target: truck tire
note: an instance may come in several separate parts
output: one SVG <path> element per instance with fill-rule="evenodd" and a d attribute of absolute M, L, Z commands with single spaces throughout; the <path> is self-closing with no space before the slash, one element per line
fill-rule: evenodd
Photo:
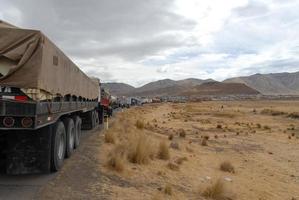
<path fill-rule="evenodd" d="M 65 128 L 63 122 L 59 121 L 55 124 L 52 136 L 51 153 L 51 165 L 52 171 L 56 172 L 57 171 L 62 167 L 65 155 L 66 139 L 66 133 Z"/>
<path fill-rule="evenodd" d="M 91 119 L 92 121 L 91 125 L 91 129 L 94 129 L 96 125 L 96 116 L 95 111 L 91 111 Z"/>
<path fill-rule="evenodd" d="M 95 122 L 96 126 L 99 125 L 99 117 L 97 111 L 95 109 L 94 113 L 95 117 L 95 121 L 96 123 Z"/>
<path fill-rule="evenodd" d="M 67 158 L 71 157 L 72 154 L 74 150 L 75 138 L 75 127 L 73 119 L 69 118 L 66 118 L 63 120 L 66 132 L 66 150 L 65 157 Z"/>
<path fill-rule="evenodd" d="M 74 143 L 75 148 L 78 148 L 80 143 L 81 135 L 81 127 L 82 121 L 80 117 L 79 116 L 75 116 L 74 118 L 75 130 L 75 145 Z"/>
<path fill-rule="evenodd" d="M 98 112 L 99 124 L 103 124 L 104 120 L 104 113 L 103 108 L 101 105 L 98 110 Z"/>

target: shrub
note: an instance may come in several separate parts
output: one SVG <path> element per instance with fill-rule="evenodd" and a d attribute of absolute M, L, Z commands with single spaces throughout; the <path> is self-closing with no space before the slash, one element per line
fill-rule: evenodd
<path fill-rule="evenodd" d="M 180 137 L 186 138 L 184 137 L 186 137 L 186 133 L 184 129 L 179 129 L 178 132 Z"/>
<path fill-rule="evenodd" d="M 222 129 L 222 125 L 218 124 L 216 128 L 218 129 Z"/>
<path fill-rule="evenodd" d="M 207 135 L 203 136 L 204 139 L 209 140 L 209 136 Z"/>
<path fill-rule="evenodd" d="M 170 134 L 168 137 L 169 140 L 173 140 L 173 136 L 174 138 L 173 134 Z"/>
<path fill-rule="evenodd" d="M 207 139 L 205 138 L 203 138 L 201 144 L 203 146 L 208 146 L 207 141 Z"/>
<path fill-rule="evenodd" d="M 259 124 L 255 124 L 258 126 L 256 127 L 260 129 L 262 127 L 261 124 L 257 123 Z"/>
<path fill-rule="evenodd" d="M 296 119 L 299 119 L 299 113 L 290 113 L 288 116 L 288 117 Z"/>
<path fill-rule="evenodd" d="M 174 149 L 179 150 L 180 148 L 179 143 L 175 142 L 171 142 L 170 147 Z"/>
<path fill-rule="evenodd" d="M 167 165 L 168 168 L 172 170 L 177 171 L 179 170 L 179 165 L 175 164 L 176 163 L 169 162 Z"/>
<path fill-rule="evenodd" d="M 144 122 L 140 120 L 137 120 L 135 124 L 135 126 L 139 129 L 143 129 L 144 127 Z"/>
<path fill-rule="evenodd" d="M 223 182 L 219 179 L 213 184 L 208 186 L 202 193 L 203 196 L 210 199 L 219 200 L 227 200 L 232 198 L 228 198 L 225 194 L 226 193 L 225 188 Z"/>
<path fill-rule="evenodd" d="M 261 112 L 261 114 L 272 115 L 273 116 L 277 116 L 286 114 L 286 113 L 279 111 L 277 111 L 269 109 L 263 109 Z"/>
<path fill-rule="evenodd" d="M 183 164 L 183 162 L 188 160 L 188 158 L 186 157 L 182 157 L 178 158 L 174 161 L 179 165 Z"/>
<path fill-rule="evenodd" d="M 105 141 L 106 143 L 110 143 L 115 144 L 115 140 L 116 140 L 113 132 L 109 132 L 109 131 L 105 133 Z"/>
<path fill-rule="evenodd" d="M 107 163 L 107 164 L 109 167 L 109 168 L 114 170 L 118 172 L 122 172 L 124 169 L 124 160 L 119 156 L 115 156 L 117 157 L 110 157 Z"/>
<path fill-rule="evenodd" d="M 109 155 L 108 162 L 107 160 L 107 165 L 109 168 L 118 172 L 122 172 L 123 171 L 125 167 L 125 163 L 124 158 L 122 154 L 122 152 L 120 152 L 118 148 L 115 148 Z"/>
<path fill-rule="evenodd" d="M 168 195 L 172 195 L 172 189 L 171 185 L 167 184 L 164 189 L 164 193 Z"/>
<path fill-rule="evenodd" d="M 170 157 L 169 149 L 168 146 L 165 141 L 161 141 L 163 142 L 160 142 L 158 154 L 158 158 L 164 160 L 168 160 Z"/>
<path fill-rule="evenodd" d="M 129 138 L 128 154 L 127 156 L 129 161 L 133 163 L 142 164 L 147 164 L 153 156 L 154 153 L 152 145 L 149 139 L 146 135 L 142 134 L 137 136 Z"/>
<path fill-rule="evenodd" d="M 232 164 L 228 161 L 225 161 L 221 163 L 220 166 L 220 170 L 224 171 L 225 172 L 235 173 L 235 170 Z"/>
<path fill-rule="evenodd" d="M 272 129 L 268 126 L 266 124 L 263 128 L 266 130 L 270 130 Z"/>

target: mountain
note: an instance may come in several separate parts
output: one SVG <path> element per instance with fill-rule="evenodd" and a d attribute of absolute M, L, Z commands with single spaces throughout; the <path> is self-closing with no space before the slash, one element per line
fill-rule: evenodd
<path fill-rule="evenodd" d="M 203 82 L 202 84 L 194 85 L 187 85 L 178 85 L 178 84 L 170 86 L 154 89 L 156 90 L 139 91 L 137 90 L 130 95 L 137 96 L 152 96 L 150 97 L 159 96 L 185 96 L 208 95 L 255 95 L 259 94 L 259 92 L 241 83 L 225 83 L 213 81 L 214 82 Z"/>
<path fill-rule="evenodd" d="M 241 77 L 231 78 L 224 81 L 226 83 L 243 83 L 252 88 L 262 93 L 262 94 L 271 95 L 299 95 L 299 72 L 294 72 L 296 73 L 286 73 L 264 74 L 256 74 L 254 75 Z"/>
<path fill-rule="evenodd" d="M 169 79 L 158 80 L 158 81 L 151 82 L 142 86 L 138 88 L 134 88 L 134 87 L 127 84 L 121 83 L 103 83 L 102 86 L 110 91 L 111 94 L 117 96 L 121 96 L 125 95 L 130 96 L 145 96 L 166 95 L 171 94 L 173 95 L 182 90 L 185 90 L 191 87 L 207 82 L 211 82 L 215 81 L 211 79 L 204 80 L 192 78 L 188 79 L 187 79 L 176 81 Z"/>
<path fill-rule="evenodd" d="M 206 80 L 191 78 L 187 79 L 181 80 L 176 81 L 169 79 L 160 80 L 153 82 L 147 84 L 139 88 L 137 88 L 136 92 L 138 93 L 142 93 L 152 91 L 160 90 L 164 88 L 168 88 L 169 89 L 177 87 L 182 88 L 189 88 L 196 85 L 199 85 L 206 82 L 212 82 L 215 80 L 209 79 Z"/>
<path fill-rule="evenodd" d="M 111 94 L 115 96 L 121 96 L 126 95 L 132 93 L 135 89 L 136 88 L 132 86 L 124 83 L 103 83 L 101 84 L 103 88 L 108 89 Z"/>
<path fill-rule="evenodd" d="M 190 79 L 187 79 L 176 81 L 178 85 L 182 86 L 186 86 L 188 87 L 193 86 L 200 85 L 207 82 L 216 82 L 215 80 L 211 79 L 201 80 L 203 79 L 188 78 Z"/>
<path fill-rule="evenodd" d="M 200 84 L 202 85 L 197 85 L 193 87 L 188 90 L 183 91 L 178 95 L 187 96 L 206 95 L 255 95 L 259 94 L 259 92 L 253 89 L 242 83 L 233 83 L 213 82 L 207 82 L 205 83 Z"/>
<path fill-rule="evenodd" d="M 171 87 L 172 86 L 177 85 L 176 81 L 169 79 L 163 79 L 165 80 L 160 80 L 146 84 L 144 86 L 137 88 L 137 92 L 141 92 L 152 91 L 163 88 Z"/>
<path fill-rule="evenodd" d="M 299 71 L 294 73 L 287 73 L 265 74 L 257 74 L 250 76 L 230 78 L 222 82 L 218 82 L 212 79 L 202 80 L 193 78 L 175 81 L 176 80 L 167 79 L 151 82 L 141 87 L 136 88 L 127 84 L 119 83 L 104 83 L 103 86 L 110 90 L 111 94 L 118 96 L 156 96 L 197 95 L 213 95 L 246 94 L 255 94 L 259 93 L 267 95 L 299 95 Z"/>

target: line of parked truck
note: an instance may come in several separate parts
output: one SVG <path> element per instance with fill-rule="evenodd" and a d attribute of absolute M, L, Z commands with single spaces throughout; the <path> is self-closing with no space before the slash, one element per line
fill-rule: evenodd
<path fill-rule="evenodd" d="M 37 30 L 22 29 L 1 21 L 0 22 L 0 171 L 10 174 L 20 174 L 58 171 L 62 166 L 65 158 L 71 157 L 75 149 L 80 145 L 81 135 L 81 130 L 88 130 L 93 129 L 104 122 L 104 116 L 112 116 L 113 109 L 116 105 L 113 97 L 106 91 L 101 86 L 100 80 L 96 78 L 90 78 L 84 73 L 58 48 L 41 32 Z"/>

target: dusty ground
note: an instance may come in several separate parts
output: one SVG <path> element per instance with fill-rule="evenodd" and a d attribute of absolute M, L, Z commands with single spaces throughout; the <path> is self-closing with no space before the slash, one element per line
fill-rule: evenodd
<path fill-rule="evenodd" d="M 223 199 L 235 199 L 246 200 L 250 199 L 265 200 L 294 200 L 299 198 L 299 118 L 289 118 L 290 113 L 299 112 L 299 101 L 241 101 L 239 102 L 210 102 L 179 104 L 153 104 L 127 110 L 117 115 L 106 134 L 113 135 L 113 140 L 104 142 L 104 134 L 95 134 L 89 137 L 73 158 L 69 159 L 58 177 L 41 190 L 39 198 L 44 199 L 160 199 L 204 199 L 203 193 L 207 187 L 217 180 L 221 180 L 225 188 Z M 150 160 L 144 164 L 136 164 L 126 157 L 126 152 L 133 146 L 132 137 L 138 137 L 143 134 L 147 141 L 146 145 L 150 144 L 146 149 L 153 151 L 150 155 Z M 170 152 L 170 158 L 165 160 L 158 158 L 159 143 L 165 140 Z M 108 162 L 116 151 L 121 152 L 122 156 L 119 168 L 112 168 Z M 234 173 L 220 171 L 220 164 L 225 161 L 230 162 L 234 168 Z M 207 146 L 203 146 L 202 142 L 208 135 Z M 186 133 L 185 137 L 179 137 L 182 132 Z M 143 124 L 136 127 L 137 120 Z"/>

